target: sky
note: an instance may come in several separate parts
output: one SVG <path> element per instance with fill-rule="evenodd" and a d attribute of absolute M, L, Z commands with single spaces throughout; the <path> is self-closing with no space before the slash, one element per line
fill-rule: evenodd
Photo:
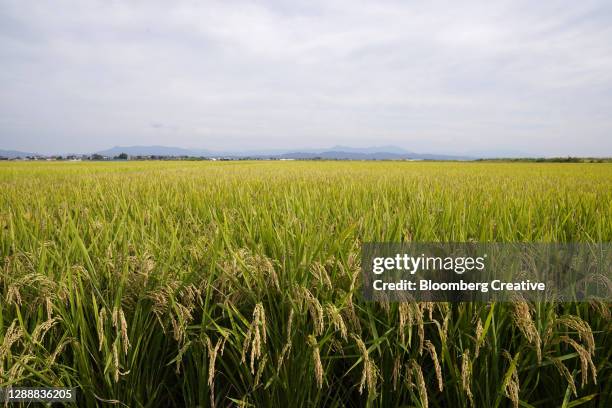
<path fill-rule="evenodd" d="M 92 152 L 118 145 L 160 145 L 217 150 L 284 149 L 346 145 L 356 147 L 394 145 L 420 153 L 519 152 L 537 155 L 573 155 L 612 156 L 612 1 L 483 1 L 479 2 L 401 1 L 219 1 L 0 1 L 0 148 L 42 153 Z"/>

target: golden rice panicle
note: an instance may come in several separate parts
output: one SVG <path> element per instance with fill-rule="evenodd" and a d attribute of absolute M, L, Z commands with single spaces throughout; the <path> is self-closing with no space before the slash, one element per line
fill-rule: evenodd
<path fill-rule="evenodd" d="M 367 380 L 367 365 L 369 361 L 369 355 L 368 351 L 363 342 L 358 336 L 352 335 L 353 339 L 354 338 L 359 349 L 362 354 L 363 364 L 362 375 L 360 383 L 359 390 L 360 394 L 362 393 Z"/>
<path fill-rule="evenodd" d="M 128 334 L 127 323 L 124 313 L 122 309 L 121 308 L 119 312 L 120 322 L 120 330 L 123 348 L 124 355 L 127 355 L 130 345 Z"/>
<path fill-rule="evenodd" d="M 566 315 L 557 319 L 556 322 L 564 325 L 569 328 L 574 330 L 578 333 L 579 337 L 586 345 L 586 349 L 588 350 L 589 354 L 594 355 L 595 351 L 595 342 L 592 330 L 590 326 L 587 322 L 583 320 L 579 317 L 574 315 Z"/>
<path fill-rule="evenodd" d="M 433 315 L 435 307 L 435 302 L 423 302 L 424 311 L 425 310 L 429 311 L 428 312 L 428 317 L 429 321 L 433 320 Z"/>
<path fill-rule="evenodd" d="M 426 385 L 421 367 L 415 360 L 411 360 L 411 367 L 414 375 L 416 379 L 416 385 L 418 392 L 421 404 L 423 408 L 428 408 L 428 398 Z"/>
<path fill-rule="evenodd" d="M 262 356 L 262 344 L 265 344 L 267 340 L 266 317 L 264 308 L 262 303 L 257 303 L 253 312 L 253 318 L 244 340 L 242 354 L 242 362 L 245 362 L 247 351 L 248 353 L 249 347 L 251 351 L 250 360 L 251 373 L 255 375 L 255 361 Z"/>
<path fill-rule="evenodd" d="M 57 317 L 45 321 L 38 325 L 33 332 L 31 336 L 33 343 L 38 343 L 42 342 L 45 336 L 50 329 L 54 327 L 57 323 L 61 321 L 61 318 Z"/>
<path fill-rule="evenodd" d="M 46 296 L 45 299 L 45 307 L 47 315 L 47 320 L 51 320 L 53 316 L 53 303 L 50 296 Z"/>
<path fill-rule="evenodd" d="M 206 337 L 206 343 L 209 360 L 208 369 L 208 384 L 210 391 L 210 402 L 212 407 L 215 407 L 215 388 L 214 384 L 215 372 L 215 365 L 217 356 L 220 350 L 223 346 L 225 339 L 221 338 L 218 339 L 214 347 L 209 337 Z"/>
<path fill-rule="evenodd" d="M 277 366 L 277 373 L 279 372 L 282 367 L 285 360 L 291 351 L 292 347 L 292 345 L 291 341 L 287 341 L 287 342 L 284 346 L 278 359 Z"/>
<path fill-rule="evenodd" d="M 250 325 L 246 333 L 243 341 L 243 345 L 241 357 L 241 363 L 244 364 L 246 363 L 246 358 L 250 347 L 252 342 L 251 341 L 253 335 L 252 330 L 252 325 Z"/>
<path fill-rule="evenodd" d="M 22 381 L 24 372 L 29 365 L 30 367 L 30 362 L 32 361 L 37 357 L 34 355 L 25 355 L 20 358 L 18 364 L 13 364 L 9 369 L 7 375 L 7 379 L 9 383 L 13 383 Z M 6 401 L 6 406 L 8 406 L 8 401 Z"/>
<path fill-rule="evenodd" d="M 54 365 L 58 356 L 62 353 L 66 346 L 74 341 L 74 339 L 69 337 L 65 339 L 64 339 L 56 348 L 51 355 L 47 358 L 47 362 L 49 366 L 50 366 Z M 0 367 L 1 369 L 1 364 Z"/>
<path fill-rule="evenodd" d="M 439 391 L 442 392 L 443 390 L 443 381 L 441 367 L 435 347 L 429 340 L 425 340 L 425 348 L 429 351 L 434 367 Z"/>
<path fill-rule="evenodd" d="M 417 312 L 417 320 L 418 324 L 417 326 L 418 330 L 417 331 L 419 338 L 419 355 L 422 355 L 424 348 L 425 335 L 424 326 L 423 316 L 420 310 L 418 314 Z"/>
<path fill-rule="evenodd" d="M 320 356 L 320 350 L 316 338 L 312 335 L 308 335 L 308 343 L 312 349 L 313 362 L 314 368 L 314 374 L 318 389 L 321 389 L 323 384 L 323 376 L 324 372 Z"/>
<path fill-rule="evenodd" d="M 114 381 L 116 384 L 119 380 L 120 370 L 119 356 L 118 345 L 118 341 L 113 342 L 112 352 L 113 370 L 113 375 Z"/>
<path fill-rule="evenodd" d="M 181 368 L 183 356 L 191 346 L 191 341 L 186 341 L 180 348 L 175 359 L 176 361 L 176 366 L 175 370 L 176 374 L 179 374 Z"/>
<path fill-rule="evenodd" d="M 365 344 L 361 338 L 356 335 L 352 335 L 362 355 L 363 364 L 362 375 L 359 388 L 359 392 L 362 393 L 365 386 L 367 385 L 369 395 L 373 397 L 376 393 L 378 370 L 374 362 L 370 360 L 369 352 Z"/>
<path fill-rule="evenodd" d="M 399 308 L 399 325 L 398 329 L 400 333 L 400 338 L 403 344 L 405 341 L 405 332 L 408 327 L 416 323 L 417 325 L 417 331 L 419 339 L 419 354 L 422 354 L 424 347 L 425 336 L 423 316 L 424 310 L 419 303 L 411 301 L 412 302 L 401 302 Z"/>
<path fill-rule="evenodd" d="M 410 303 L 406 302 L 399 303 L 399 324 L 398 328 L 400 335 L 401 342 L 405 344 L 405 333 L 408 326 L 412 325 L 412 316 Z"/>
<path fill-rule="evenodd" d="M 11 348 L 23 335 L 23 330 L 21 326 L 17 326 L 17 320 L 14 320 L 11 324 L 6 331 L 4 335 L 4 339 L 2 345 L 0 345 L 0 362 L 4 359 Z"/>
<path fill-rule="evenodd" d="M 411 388 L 416 386 L 413 381 L 413 377 L 414 377 L 412 373 L 411 361 L 406 364 L 405 369 L 405 381 L 407 388 Z"/>
<path fill-rule="evenodd" d="M 217 356 L 224 341 L 224 338 L 219 338 L 214 346 L 213 346 L 211 341 L 209 337 L 206 338 L 206 343 L 208 354 L 209 359 L 208 383 L 209 387 L 213 387 L 214 383 L 215 373 L 215 365 Z"/>
<path fill-rule="evenodd" d="M 356 312 L 353 300 L 353 292 L 349 292 L 347 296 L 346 306 L 344 310 L 348 318 L 348 320 L 351 324 L 354 332 L 361 332 L 361 324 Z"/>
<path fill-rule="evenodd" d="M 130 345 L 128 334 L 127 323 L 123 309 L 116 306 L 113 310 L 111 317 L 113 327 L 115 328 L 118 336 L 120 337 L 124 355 L 127 355 Z M 98 336 L 103 332 L 103 326 L 98 327 Z M 101 342 L 99 346 L 101 350 Z M 102 310 L 100 313 L 103 314 Z M 101 337 L 98 338 L 101 340 Z"/>
<path fill-rule="evenodd" d="M 255 389 L 260 383 L 261 378 L 268 361 L 268 356 L 266 353 L 262 359 L 259 364 L 255 377 L 254 382 L 253 389 Z"/>
<path fill-rule="evenodd" d="M 118 308 L 116 307 L 114 307 L 112 312 L 111 315 L 111 321 L 114 328 L 117 328 L 118 326 Z"/>
<path fill-rule="evenodd" d="M 304 287 L 300 287 L 300 291 L 299 291 L 301 298 L 305 303 L 308 309 L 310 314 L 313 321 L 315 333 L 317 335 L 321 335 L 325 329 L 324 320 L 324 311 L 319 301 L 308 289 Z"/>
<path fill-rule="evenodd" d="M 466 394 L 470 402 L 471 406 L 474 406 L 473 395 L 471 390 L 472 372 L 472 368 L 469 349 L 466 349 L 462 355 L 461 375 L 461 379 L 462 387 Z"/>
<path fill-rule="evenodd" d="M 475 336 L 475 342 L 476 340 L 474 355 L 474 360 L 478 357 L 480 349 L 483 339 L 482 340 L 483 332 L 483 326 L 480 317 L 478 317 L 476 325 Z"/>
<path fill-rule="evenodd" d="M 253 269 L 258 275 L 262 276 L 267 284 L 271 284 L 271 286 L 280 291 L 280 285 L 278 277 L 273 263 L 268 257 L 258 254 L 253 255 L 247 248 L 242 251 L 242 255 L 245 259 L 245 261 L 249 267 Z"/>
<path fill-rule="evenodd" d="M 256 331 L 256 335 L 259 339 L 259 341 L 263 341 L 264 345 L 267 341 L 267 332 L 266 317 L 265 310 L 262 303 L 259 303 L 254 307 L 253 320 L 255 323 Z M 261 335 L 259 335 L 259 328 L 261 328 Z"/>
<path fill-rule="evenodd" d="M 401 367 L 401 360 L 399 355 L 397 355 L 394 360 L 394 362 L 392 374 L 392 380 L 393 390 L 395 391 L 397 390 L 397 386 L 400 375 Z"/>
<path fill-rule="evenodd" d="M 511 366 L 512 371 L 504 389 L 504 392 L 507 398 L 511 400 L 514 408 L 518 408 L 519 404 L 519 396 L 520 386 L 518 374 L 518 366 L 514 365 L 515 366 Z M 512 356 L 505 349 L 502 354 L 511 362 L 513 361 Z"/>
<path fill-rule="evenodd" d="M 104 343 L 106 339 L 105 336 L 104 327 L 104 323 L 107 317 L 107 312 L 105 307 L 102 307 L 99 312 L 96 324 L 97 331 L 99 343 L 99 351 L 101 351 Z"/>
<path fill-rule="evenodd" d="M 288 353 L 290 353 L 292 346 L 292 340 L 291 342 L 292 334 L 292 328 L 294 317 L 294 311 L 291 307 L 287 323 L 286 338 L 286 342 L 281 352 L 277 362 L 277 372 L 279 372 Z"/>
<path fill-rule="evenodd" d="M 541 340 L 540 335 L 531 316 L 529 304 L 525 301 L 515 301 L 513 304 L 512 317 L 515 325 L 522 333 L 529 343 L 533 344 L 535 348 L 538 362 L 541 362 L 542 358 Z"/>
<path fill-rule="evenodd" d="M 604 319 L 608 321 L 612 319 L 612 312 L 608 302 L 596 299 L 593 299 L 589 301 L 590 306 L 601 315 Z M 612 287 L 610 290 L 612 291 Z"/>
<path fill-rule="evenodd" d="M 16 342 L 20 340 L 23 335 L 23 331 L 21 326 L 17 326 L 17 320 L 14 320 L 5 332 L 3 341 L 0 345 L 0 375 L 4 375 L 4 360 L 9 353 L 12 347 Z"/>
<path fill-rule="evenodd" d="M 597 384 L 597 371 L 591 355 L 584 347 L 569 336 L 561 336 L 560 341 L 564 342 L 572 346 L 578 355 L 581 365 L 581 386 L 584 387 L 588 382 L 588 374 L 590 369 L 594 383 Z"/>
<path fill-rule="evenodd" d="M 320 285 L 330 290 L 333 289 L 333 285 L 326 268 L 325 265 L 320 262 L 314 262 L 311 266 L 310 271 L 317 279 Z"/>
<path fill-rule="evenodd" d="M 574 396 L 577 397 L 577 391 L 575 383 L 573 376 L 568 369 L 559 358 L 555 357 L 550 357 L 550 359 L 553 363 L 553 364 L 557 369 L 560 374 L 565 378 Z"/>
<path fill-rule="evenodd" d="M 14 284 L 10 285 L 9 285 L 6 297 L 6 303 L 10 305 L 14 305 L 21 306 L 22 302 L 22 300 L 20 292 L 18 287 Z"/>
<path fill-rule="evenodd" d="M 444 318 L 441 325 L 438 320 L 434 319 L 432 321 L 437 327 L 440 340 L 442 346 L 442 350 L 445 350 L 447 346 L 448 334 L 448 329 L 451 316 L 451 309 L 447 307 L 446 309 L 442 310 Z"/>
<path fill-rule="evenodd" d="M 347 341 L 347 329 L 343 319 L 340 312 L 336 306 L 332 303 L 328 303 L 325 309 L 327 313 L 328 318 L 331 322 L 336 332 L 340 333 L 343 340 Z"/>
<path fill-rule="evenodd" d="M 417 332 L 419 339 L 419 346 L 418 351 L 421 356 L 424 349 L 425 334 L 424 329 L 424 303 L 418 303 L 413 301 L 401 303 L 405 305 L 404 310 L 400 309 L 400 328 L 402 325 L 412 325 L 416 323 L 417 328 Z"/>

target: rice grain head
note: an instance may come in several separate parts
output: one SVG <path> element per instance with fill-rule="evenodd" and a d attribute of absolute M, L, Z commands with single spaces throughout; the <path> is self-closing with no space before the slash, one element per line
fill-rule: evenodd
<path fill-rule="evenodd" d="M 416 385 L 418 392 L 422 408 L 428 408 L 428 398 L 426 385 L 421 367 L 415 360 L 411 360 L 411 365 L 412 371 L 416 379 Z"/>
<path fill-rule="evenodd" d="M 468 348 L 462 355 L 462 362 L 461 373 L 462 387 L 466 394 L 470 402 L 471 406 L 474 406 L 473 395 L 471 390 L 472 370 L 470 358 L 470 353 Z"/>
<path fill-rule="evenodd" d="M 483 344 L 481 344 L 483 340 L 481 339 L 483 334 L 483 327 L 482 322 L 480 318 L 478 318 L 476 325 L 475 337 L 476 341 L 475 348 L 474 356 L 475 360 L 478 357 L 481 345 Z"/>
<path fill-rule="evenodd" d="M 17 326 L 17 320 L 15 319 L 8 328 L 5 333 L 3 342 L 0 346 L 0 361 L 3 361 L 13 345 L 23 336 L 23 331 L 21 326 Z"/>
<path fill-rule="evenodd" d="M 328 303 L 325 309 L 327 313 L 328 318 L 334 326 L 335 331 L 340 333 L 342 338 L 346 341 L 347 339 L 347 329 L 343 319 L 337 307 L 333 303 Z"/>
<path fill-rule="evenodd" d="M 59 322 L 62 319 L 58 317 L 57 318 L 53 318 L 46 321 L 38 325 L 35 329 L 32 334 L 32 341 L 36 344 L 42 342 L 47 332 Z"/>
<path fill-rule="evenodd" d="M 314 335 L 308 335 L 308 343 L 312 349 L 313 362 L 315 378 L 318 388 L 321 389 L 323 384 L 323 376 L 324 370 L 321 362 L 319 346 Z"/>
<path fill-rule="evenodd" d="M 361 338 L 355 335 L 352 335 L 362 355 L 363 364 L 362 375 L 360 383 L 359 390 L 360 394 L 362 393 L 365 386 L 367 385 L 368 390 L 368 394 L 372 397 L 376 395 L 377 378 L 378 374 L 378 370 L 374 362 L 370 358 L 369 353 L 365 344 Z"/>
<path fill-rule="evenodd" d="M 264 308 L 262 303 L 258 303 L 255 307 L 253 313 L 253 319 L 248 334 L 251 340 L 250 348 L 251 350 L 251 354 L 250 365 L 252 374 L 255 375 L 255 361 L 261 357 L 262 353 L 262 344 L 265 344 L 267 340 L 266 317 Z M 246 351 L 243 348 L 243 353 Z"/>
<path fill-rule="evenodd" d="M 102 307 L 99 312 L 97 321 L 96 322 L 97 331 L 99 342 L 99 351 L 101 351 L 104 343 L 105 342 L 104 327 L 104 323 L 106 319 L 107 315 L 106 308 Z"/>
<path fill-rule="evenodd" d="M 535 348 L 538 362 L 541 362 L 542 358 L 541 340 L 540 335 L 531 316 L 529 305 L 526 301 L 515 301 L 513 303 L 512 318 L 516 327 L 520 330 L 529 343 L 533 344 Z"/>
<path fill-rule="evenodd" d="M 324 324 L 324 312 L 323 308 L 317 298 L 313 296 L 311 292 L 305 287 L 301 287 L 301 299 L 305 302 L 310 313 L 312 318 L 316 335 L 321 335 L 323 332 L 325 327 Z"/>
<path fill-rule="evenodd" d="M 429 340 L 425 340 L 425 348 L 429 351 L 434 367 L 439 391 L 442 392 L 443 390 L 443 381 L 441 368 L 440 364 L 435 347 Z"/>
<path fill-rule="evenodd" d="M 550 357 L 550 359 L 555 367 L 556 367 L 558 371 L 566 380 L 571 390 L 575 397 L 577 397 L 577 391 L 573 377 L 569 370 L 558 357 Z"/>
<path fill-rule="evenodd" d="M 401 366 L 401 360 L 399 356 L 399 355 L 395 357 L 394 362 L 392 374 L 392 380 L 393 390 L 395 391 L 397 390 L 397 386 L 400 374 Z"/>
<path fill-rule="evenodd" d="M 588 374 L 590 369 L 594 383 L 597 384 L 597 371 L 591 355 L 584 347 L 569 336 L 561 336 L 560 341 L 564 342 L 572 346 L 577 353 L 581 364 L 581 387 L 584 387 L 588 382 Z"/>
<path fill-rule="evenodd" d="M 216 359 L 220 349 L 223 339 L 219 338 L 213 348 L 211 340 L 207 336 L 206 342 L 209 360 L 208 369 L 209 367 L 208 376 L 208 383 L 209 387 L 214 387 L 215 367 Z"/>
<path fill-rule="evenodd" d="M 519 396 L 520 386 L 518 374 L 518 366 L 514 366 L 512 372 L 508 381 L 504 388 L 504 392 L 507 398 L 511 400 L 513 404 L 513 408 L 519 408 Z M 509 362 L 514 361 L 512 357 L 505 349 L 502 354 L 506 357 Z"/>
<path fill-rule="evenodd" d="M 411 308 L 410 304 L 406 302 L 399 303 L 399 323 L 398 328 L 400 335 L 401 342 L 405 344 L 405 334 L 406 328 L 412 324 L 412 317 Z"/>
<path fill-rule="evenodd" d="M 255 389 L 259 384 L 264 370 L 267 364 L 268 360 L 268 355 L 266 354 L 262 359 L 260 363 L 259 364 L 257 372 L 255 377 L 254 384 L 253 388 Z"/>
<path fill-rule="evenodd" d="M 124 355 L 127 355 L 128 351 L 130 347 L 129 336 L 128 338 L 127 322 L 124 313 L 122 309 L 121 308 L 119 312 L 120 324 L 120 329 L 123 348 Z"/>
<path fill-rule="evenodd" d="M 576 330 L 578 334 L 580 339 L 585 342 L 589 354 L 594 355 L 595 351 L 595 343 L 592 330 L 590 326 L 587 322 L 583 320 L 579 317 L 574 315 L 566 315 L 557 319 L 556 322 L 564 325 L 569 328 Z"/>

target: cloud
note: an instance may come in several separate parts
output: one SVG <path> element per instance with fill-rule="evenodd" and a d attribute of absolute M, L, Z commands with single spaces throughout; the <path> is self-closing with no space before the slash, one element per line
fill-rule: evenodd
<path fill-rule="evenodd" d="M 173 125 L 166 124 L 157 122 L 151 123 L 151 128 L 159 130 L 175 131 L 179 129 L 177 126 Z"/>
<path fill-rule="evenodd" d="M 543 154 L 612 154 L 612 120 L 608 119 L 612 104 L 612 5 L 607 1 L 559 2 L 425 2 L 418 4 L 391 1 L 373 2 L 175 2 L 60 2 L 0 1 L 0 147 L 42 151 L 92 151 L 114 145 L 159 144 L 218 149 L 394 144 L 414 150 L 446 153 L 490 149 L 511 149 Z"/>

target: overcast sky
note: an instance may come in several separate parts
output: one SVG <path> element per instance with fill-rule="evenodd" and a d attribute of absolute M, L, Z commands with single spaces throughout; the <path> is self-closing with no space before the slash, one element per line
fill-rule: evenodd
<path fill-rule="evenodd" d="M 48 153 L 97 151 L 116 145 L 160 145 L 229 150 L 276 148 L 324 147 L 339 144 L 357 147 L 394 144 L 416 152 L 456 153 L 509 150 L 544 155 L 612 155 L 612 1 L 483 1 L 478 3 L 423 1 L 262 1 L 256 2 L 52 1 L 0 0 L 0 148 Z"/>

